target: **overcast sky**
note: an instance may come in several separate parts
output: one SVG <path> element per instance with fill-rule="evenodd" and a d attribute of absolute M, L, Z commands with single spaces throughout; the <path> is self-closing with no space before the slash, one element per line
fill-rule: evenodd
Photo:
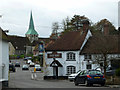
<path fill-rule="evenodd" d="M 24 36 L 28 29 L 30 17 L 30 12 L 32 9 L 33 18 L 36 31 L 39 33 L 39 37 L 49 37 L 52 31 L 51 27 L 53 22 L 57 22 L 61 23 L 63 19 L 65 19 L 68 15 L 70 18 L 72 17 L 76 14 L 77 15 L 84 15 L 90 19 L 93 23 L 95 23 L 105 18 L 112 22 L 115 26 L 117 29 L 118 25 L 118 1 L 120 0 L 0 0 L 0 15 L 2 15 L 2 18 L 0 18 L 0 26 L 1 28 L 9 30 L 9 34 L 13 35 L 17 35 Z"/>

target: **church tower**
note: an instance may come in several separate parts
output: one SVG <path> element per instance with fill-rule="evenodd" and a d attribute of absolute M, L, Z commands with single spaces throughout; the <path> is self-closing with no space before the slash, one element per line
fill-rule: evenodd
<path fill-rule="evenodd" d="M 35 40 L 38 40 L 38 34 L 34 28 L 34 24 L 32 14 L 32 10 L 31 12 L 30 20 L 29 27 L 29 28 L 25 35 L 27 35 L 25 36 L 29 38 L 27 39 L 29 39 L 31 43 Z"/>

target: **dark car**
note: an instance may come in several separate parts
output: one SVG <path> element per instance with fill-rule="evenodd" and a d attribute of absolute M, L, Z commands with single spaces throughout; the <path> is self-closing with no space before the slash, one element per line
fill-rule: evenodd
<path fill-rule="evenodd" d="M 16 62 L 15 65 L 15 67 L 20 67 L 20 63 L 18 62 Z"/>
<path fill-rule="evenodd" d="M 105 79 L 103 74 L 98 70 L 83 70 L 85 71 L 81 71 L 80 74 L 77 75 L 74 80 L 75 85 L 81 84 L 85 84 L 87 86 L 92 86 L 94 84 L 100 84 L 102 86 L 106 85 L 105 84 Z"/>
<path fill-rule="evenodd" d="M 27 65 L 23 65 L 22 70 L 29 70 L 29 66 Z"/>
<path fill-rule="evenodd" d="M 9 64 L 9 71 L 11 71 L 15 72 L 16 70 L 15 71 L 15 66 L 13 64 Z"/>

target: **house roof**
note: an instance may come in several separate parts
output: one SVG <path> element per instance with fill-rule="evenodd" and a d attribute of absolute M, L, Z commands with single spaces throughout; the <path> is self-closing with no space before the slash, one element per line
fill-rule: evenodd
<path fill-rule="evenodd" d="M 38 35 L 38 34 L 34 28 L 34 23 L 32 15 L 32 11 L 31 14 L 30 21 L 29 25 L 29 28 L 27 32 L 26 31 L 26 36 L 27 34 L 30 35 L 28 34 L 34 35 Z"/>
<path fill-rule="evenodd" d="M 3 31 L 1 27 L 0 28 L 0 39 L 4 40 L 5 41 L 9 41 L 7 34 Z"/>
<path fill-rule="evenodd" d="M 79 31 L 74 31 L 68 32 L 64 34 L 54 42 L 50 43 L 46 48 L 46 51 L 71 51 L 80 50 L 81 47 L 83 43 L 87 33 L 87 32 L 88 31 L 84 32 L 81 30 L 77 30 Z"/>
<path fill-rule="evenodd" d="M 29 39 L 27 37 L 15 36 L 10 36 L 9 34 L 8 38 L 9 36 L 10 41 L 16 50 L 25 50 L 25 46 L 28 45 L 30 45 Z"/>
<path fill-rule="evenodd" d="M 45 46 L 49 43 L 50 39 L 48 38 L 38 38 L 38 40 L 33 41 L 32 46 L 34 46 L 40 43 L 40 42 L 44 42 Z"/>
<path fill-rule="evenodd" d="M 110 36 L 98 37 L 96 40 L 96 36 L 94 36 L 90 37 L 85 45 L 80 53 L 81 54 L 101 54 L 102 52 L 106 52 L 110 54 L 113 54 L 120 53 L 120 36 L 118 35 L 108 35 Z"/>

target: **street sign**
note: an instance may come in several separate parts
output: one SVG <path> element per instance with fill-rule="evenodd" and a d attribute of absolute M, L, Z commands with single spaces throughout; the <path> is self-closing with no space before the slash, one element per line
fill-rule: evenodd
<path fill-rule="evenodd" d="M 39 44 L 38 48 L 39 50 L 39 52 L 44 52 L 44 45 L 43 44 Z"/>
<path fill-rule="evenodd" d="M 62 53 L 53 52 L 49 54 L 47 54 L 48 59 L 49 58 L 62 58 Z"/>

